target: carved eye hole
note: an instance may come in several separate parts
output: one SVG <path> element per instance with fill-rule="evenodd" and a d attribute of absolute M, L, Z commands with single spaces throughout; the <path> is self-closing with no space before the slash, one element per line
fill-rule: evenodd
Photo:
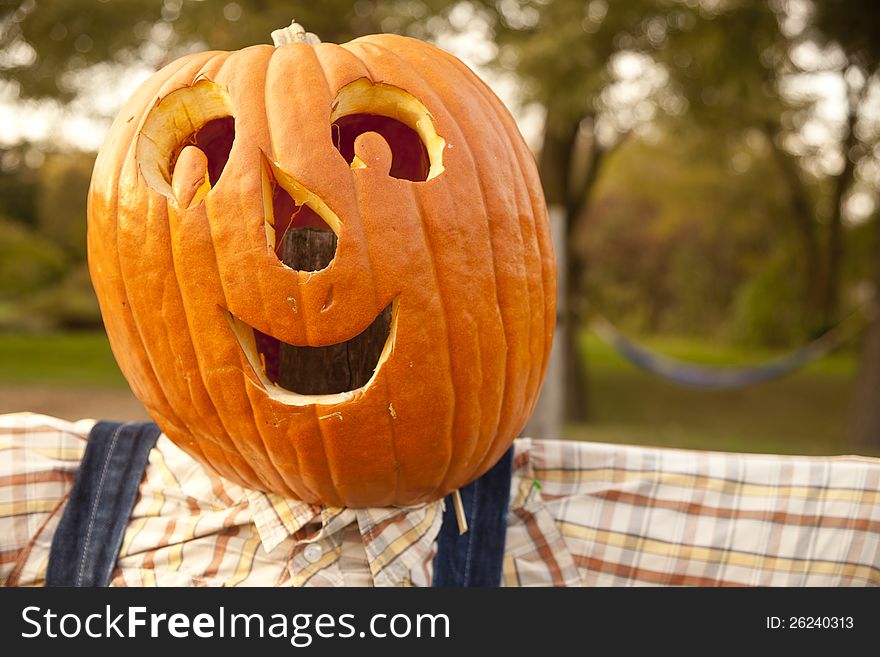
<path fill-rule="evenodd" d="M 193 145 L 204 153 L 207 161 L 207 172 L 211 186 L 216 185 L 228 160 L 235 134 L 234 119 L 230 116 L 211 120 L 188 137 L 182 146 Z M 171 166 L 172 180 L 175 176 L 175 167 L 177 163 L 176 156 Z"/>
<path fill-rule="evenodd" d="M 444 169 L 442 159 L 446 141 L 436 133 L 432 116 L 421 102 L 404 90 L 384 83 L 373 83 L 364 77 L 344 86 L 338 93 L 331 107 L 331 128 L 333 143 L 345 160 L 354 168 L 362 168 L 371 165 L 357 158 L 357 144 L 359 136 L 374 133 L 379 135 L 387 144 L 391 156 L 388 174 L 396 178 L 419 182 L 428 180 L 440 174 Z"/>
<path fill-rule="evenodd" d="M 150 187 L 170 198 L 174 198 L 183 209 L 201 199 L 219 180 L 229 158 L 235 135 L 235 123 L 228 94 L 218 85 L 208 80 L 200 80 L 191 86 L 175 90 L 159 100 L 149 113 L 138 136 L 136 153 L 141 172 Z"/>
<path fill-rule="evenodd" d="M 385 116 L 366 114 L 354 114 L 339 118 L 332 126 L 334 144 L 349 165 L 359 166 L 355 161 L 355 142 L 358 137 L 369 132 L 377 133 L 383 138 L 391 152 L 391 160 L 389 174 L 393 177 L 413 181 L 426 181 L 430 170 L 430 159 L 428 153 L 417 132 L 400 121 Z"/>

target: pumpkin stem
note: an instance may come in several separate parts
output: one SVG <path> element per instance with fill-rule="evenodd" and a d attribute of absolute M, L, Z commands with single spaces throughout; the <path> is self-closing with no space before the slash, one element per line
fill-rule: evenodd
<path fill-rule="evenodd" d="M 304 27 L 294 21 L 288 26 L 271 32 L 271 37 L 275 46 L 279 47 L 286 44 L 300 42 L 312 45 L 321 43 L 320 38 L 313 33 L 307 32 Z"/>

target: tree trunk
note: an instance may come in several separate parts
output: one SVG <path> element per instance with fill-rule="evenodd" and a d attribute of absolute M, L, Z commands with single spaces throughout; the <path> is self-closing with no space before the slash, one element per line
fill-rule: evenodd
<path fill-rule="evenodd" d="M 578 348 L 577 341 L 579 323 L 577 313 L 581 292 L 580 280 L 583 269 L 582 259 L 571 239 L 577 217 L 571 215 L 571 170 L 578 133 L 579 125 L 575 124 L 561 130 L 557 128 L 553 116 L 548 113 L 543 145 L 539 159 L 539 170 L 548 206 L 564 208 L 564 258 L 560 258 L 566 265 L 559 270 L 560 288 L 565 296 L 561 301 L 562 311 L 558 317 L 561 325 L 562 353 L 561 362 L 564 368 L 564 418 L 571 421 L 583 421 L 587 419 L 587 404 L 586 367 Z"/>
<path fill-rule="evenodd" d="M 880 216 L 875 219 L 876 224 L 877 244 L 876 273 L 874 277 L 873 313 L 864 342 L 859 377 L 857 381 L 850 419 L 851 433 L 851 442 L 856 451 L 863 451 L 869 449 L 875 451 L 880 450 Z"/>
<path fill-rule="evenodd" d="M 573 176 L 573 166 L 577 149 L 582 146 L 579 139 L 580 126 L 584 119 L 574 121 L 563 129 L 558 129 L 556 117 L 549 110 L 544 135 L 544 141 L 539 160 L 539 169 L 548 206 L 564 208 L 565 263 L 558 274 L 566 279 L 560 287 L 565 296 L 560 317 L 564 330 L 559 332 L 562 336 L 565 390 L 564 410 L 567 421 L 584 422 L 590 418 L 587 366 L 579 347 L 579 335 L 585 313 L 583 288 L 586 263 L 576 244 L 577 226 L 588 204 L 607 152 L 593 137 L 590 145 L 586 166 L 579 176 Z"/>
<path fill-rule="evenodd" d="M 550 438 L 557 439 L 562 436 L 565 413 L 566 382 L 564 377 L 569 369 L 562 358 L 568 347 L 566 325 L 564 321 L 558 319 L 553 343 L 546 374 L 537 404 L 526 426 L 522 435 L 538 438 Z M 562 206 L 550 205 L 549 214 L 553 245 L 559 269 L 564 270 L 566 266 L 565 211 Z M 558 293 L 557 318 L 564 316 L 566 301 L 565 285 L 566 277 L 562 271 L 558 277 Z"/>

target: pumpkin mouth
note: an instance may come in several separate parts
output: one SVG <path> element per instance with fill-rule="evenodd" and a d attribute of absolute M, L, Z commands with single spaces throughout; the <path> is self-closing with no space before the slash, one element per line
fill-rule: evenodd
<path fill-rule="evenodd" d="M 347 401 L 360 394 L 373 383 L 382 366 L 391 354 L 396 338 L 399 301 L 398 297 L 381 311 L 366 329 L 350 339 L 339 343 L 321 346 L 296 345 L 288 343 L 252 327 L 226 309 L 222 309 L 228 323 L 251 367 L 270 398 L 288 405 L 331 404 Z"/>

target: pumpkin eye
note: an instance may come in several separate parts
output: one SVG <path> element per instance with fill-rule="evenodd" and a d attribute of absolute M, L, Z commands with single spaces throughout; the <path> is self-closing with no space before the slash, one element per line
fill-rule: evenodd
<path fill-rule="evenodd" d="M 389 173 L 392 177 L 413 181 L 426 181 L 430 170 L 430 160 L 428 152 L 417 132 L 400 121 L 385 116 L 366 114 L 354 114 L 339 118 L 332 126 L 334 145 L 348 163 L 354 167 L 364 164 L 360 160 L 356 162 L 355 143 L 358 137 L 369 132 L 376 133 L 383 138 L 391 152 L 391 160 Z"/>
<path fill-rule="evenodd" d="M 235 135 L 235 122 L 232 115 L 230 98 L 223 88 L 211 81 L 203 79 L 190 86 L 178 89 L 161 98 L 152 108 L 144 122 L 137 140 L 136 156 L 143 176 L 150 187 L 169 198 L 175 198 L 181 207 L 187 207 L 216 185 L 228 160 Z"/>
<path fill-rule="evenodd" d="M 354 168 L 369 166 L 357 157 L 356 143 L 361 135 L 372 133 L 379 135 L 387 144 L 391 157 L 388 173 L 395 178 L 419 182 L 429 180 L 445 170 L 442 162 L 445 140 L 437 134 L 432 116 L 421 102 L 403 89 L 384 83 L 373 83 L 364 77 L 344 86 L 338 93 L 331 106 L 331 132 L 334 145 L 346 161 Z"/>
<path fill-rule="evenodd" d="M 188 137 L 181 145 L 170 166 L 172 181 L 175 177 L 175 169 L 180 152 L 188 145 L 193 145 L 204 153 L 207 161 L 207 174 L 212 187 L 216 185 L 228 160 L 235 134 L 234 119 L 230 116 L 211 120 Z"/>

